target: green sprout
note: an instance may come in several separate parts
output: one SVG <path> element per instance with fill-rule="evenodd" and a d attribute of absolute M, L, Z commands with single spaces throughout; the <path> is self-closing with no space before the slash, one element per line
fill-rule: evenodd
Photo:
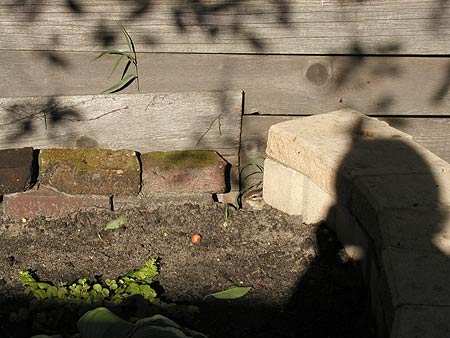
<path fill-rule="evenodd" d="M 103 282 L 99 280 L 90 281 L 86 278 L 81 278 L 71 283 L 61 282 L 56 284 L 49 282 L 41 282 L 32 270 L 23 271 L 19 271 L 19 277 L 25 289 L 25 294 L 30 294 L 35 297 L 38 301 L 57 300 L 64 302 L 78 303 L 83 303 L 96 306 L 109 303 L 119 304 L 127 298 L 135 295 L 139 295 L 152 303 L 158 303 L 156 291 L 151 286 L 158 272 L 157 264 L 155 259 L 151 259 L 146 262 L 144 267 L 137 270 L 131 270 L 124 276 L 113 279 L 107 279 Z"/>
<path fill-rule="evenodd" d="M 137 55 L 133 41 L 131 37 L 122 24 L 117 23 L 119 26 L 125 38 L 128 47 L 128 51 L 114 50 L 109 50 L 101 53 L 95 60 L 100 58 L 105 55 L 118 55 L 117 59 L 108 78 L 109 79 L 115 71 L 123 59 L 126 59 L 127 61 L 122 73 L 120 80 L 112 86 L 102 92 L 102 94 L 107 93 L 113 93 L 121 91 L 127 87 L 135 81 L 136 81 L 138 93 L 140 90 L 139 83 Z M 134 67 L 134 73 L 128 74 L 131 65 L 135 66 Z"/>

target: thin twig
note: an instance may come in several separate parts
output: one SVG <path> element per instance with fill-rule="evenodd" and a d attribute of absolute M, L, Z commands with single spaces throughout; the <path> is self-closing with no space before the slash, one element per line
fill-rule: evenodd
<path fill-rule="evenodd" d="M 220 114 L 220 115 L 216 117 L 216 118 L 212 120 L 209 126 L 205 132 L 201 135 L 196 144 L 197 147 L 200 143 L 203 137 L 211 130 L 213 125 L 216 120 L 218 120 L 218 125 L 219 133 L 220 137 L 222 135 L 221 130 L 221 126 L 220 117 L 224 114 Z"/>

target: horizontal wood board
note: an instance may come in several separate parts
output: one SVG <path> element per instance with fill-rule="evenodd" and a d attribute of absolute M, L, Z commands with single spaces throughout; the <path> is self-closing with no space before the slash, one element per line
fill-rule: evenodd
<path fill-rule="evenodd" d="M 165 92 L 245 90 L 245 114 L 307 115 L 327 112 L 349 107 L 370 115 L 387 115 L 426 116 L 450 115 L 450 57 L 369 57 L 335 56 L 230 55 L 142 53 L 138 55 L 141 92 Z M 122 71 L 122 65 L 117 71 L 116 77 L 107 78 L 117 58 L 110 56 L 96 61 L 92 61 L 99 53 L 31 52 L 3 51 L 0 55 L 0 97 L 51 95 L 76 95 L 97 94 L 113 84 Z M 136 88 L 133 84 L 124 92 L 137 93 Z"/>
<path fill-rule="evenodd" d="M 413 136 L 413 140 L 420 144 L 448 162 L 450 162 L 450 119 L 446 118 L 403 118 L 381 118 L 393 127 Z M 242 123 L 242 132 L 240 156 L 241 165 L 244 166 L 249 163 L 262 156 L 264 157 L 266 148 L 268 131 L 271 125 L 297 118 L 303 118 L 305 117 L 269 116 L 244 116 Z"/>
<path fill-rule="evenodd" d="M 87 96 L 53 97 L 0 98 L 0 149 L 32 146 L 37 149 L 55 148 L 89 147 L 115 149 L 128 149 L 140 152 L 178 150 L 207 149 L 216 151 L 233 165 L 232 184 L 237 187 L 237 169 L 239 165 L 238 155 L 241 129 L 242 103 L 242 92 L 200 92 L 164 94 L 160 93 L 131 95 L 126 94 Z"/>
<path fill-rule="evenodd" d="M 138 51 L 146 52 L 221 53 L 327 54 L 419 54 L 450 55 L 450 3 L 445 0 L 313 0 L 244 0 L 240 1 L 226 0 L 181 1 L 177 0 L 141 0 L 131 1 L 109 0 L 53 0 L 25 1 L 5 0 L 0 3 L 0 50 L 50 50 L 73 51 L 99 51 L 109 47 L 126 48 L 115 21 L 123 22 L 134 41 Z"/>

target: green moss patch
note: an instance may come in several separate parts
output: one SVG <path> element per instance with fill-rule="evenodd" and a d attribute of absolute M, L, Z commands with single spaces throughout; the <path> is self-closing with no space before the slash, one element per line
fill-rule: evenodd
<path fill-rule="evenodd" d="M 120 169 L 126 171 L 130 170 L 133 171 L 139 170 L 139 165 L 134 151 L 126 150 L 115 150 L 85 148 L 87 149 L 49 149 L 41 150 L 39 160 L 40 171 L 44 172 L 51 168 L 53 164 L 58 163 L 73 168 L 75 171 L 88 173 L 97 171 L 100 169 Z"/>
<path fill-rule="evenodd" d="M 203 150 L 187 150 L 185 151 L 152 152 L 141 155 L 141 157 L 147 164 L 164 170 L 174 168 L 186 167 L 193 168 L 200 168 L 220 163 L 223 161 L 215 151 Z"/>

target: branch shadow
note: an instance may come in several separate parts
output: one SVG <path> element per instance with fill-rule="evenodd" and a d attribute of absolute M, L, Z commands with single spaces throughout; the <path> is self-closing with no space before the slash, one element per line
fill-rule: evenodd
<path fill-rule="evenodd" d="M 266 42 L 258 34 L 256 30 L 250 28 L 240 19 L 244 15 L 261 16 L 272 12 L 263 7 L 272 8 L 276 22 L 286 28 L 292 27 L 290 1 L 286 0 L 278 0 L 270 1 L 266 6 L 262 5 L 258 8 L 250 10 L 245 6 L 251 1 L 245 0 L 231 0 L 210 4 L 202 0 L 190 0 L 188 1 L 180 1 L 178 5 L 173 7 L 172 12 L 173 21 L 180 33 L 187 34 L 193 29 L 200 28 L 208 37 L 212 38 L 217 36 L 222 33 L 231 33 L 235 36 L 241 37 L 247 41 L 250 46 L 255 50 L 261 52 L 266 48 Z"/>
<path fill-rule="evenodd" d="M 0 126 L 4 131 L 5 139 L 7 143 L 15 143 L 34 134 L 38 130 L 45 128 L 48 139 L 53 139 L 52 129 L 57 128 L 64 127 L 68 120 L 81 119 L 81 112 L 72 107 L 63 105 L 54 97 L 50 97 L 41 103 L 26 100 L 20 103 L 7 105 L 0 108 L 8 114 L 7 122 Z M 67 125 L 66 127 L 70 129 Z"/>

